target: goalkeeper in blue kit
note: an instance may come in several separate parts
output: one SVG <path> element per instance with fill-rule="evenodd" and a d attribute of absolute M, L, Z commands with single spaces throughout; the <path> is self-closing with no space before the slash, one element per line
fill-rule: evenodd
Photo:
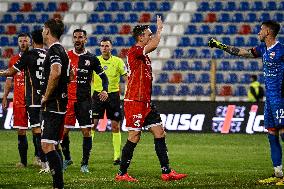
<path fill-rule="evenodd" d="M 240 48 L 226 45 L 215 39 L 212 39 L 208 42 L 208 46 L 212 48 L 218 48 L 233 55 L 249 58 L 257 58 L 261 57 L 263 61 L 263 69 L 265 80 L 266 95 L 266 99 L 264 111 L 264 125 L 268 132 L 268 139 L 270 144 L 271 158 L 274 168 L 274 172 L 272 176 L 266 179 L 260 180 L 259 179 L 259 183 L 264 184 L 269 184 L 284 185 L 282 166 L 282 150 L 279 138 L 284 142 L 284 45 L 277 41 L 276 37 L 280 29 L 280 24 L 274 21 L 266 21 L 261 24 L 261 28 L 258 35 L 259 40 L 263 43 L 253 48 L 249 49 Z"/>

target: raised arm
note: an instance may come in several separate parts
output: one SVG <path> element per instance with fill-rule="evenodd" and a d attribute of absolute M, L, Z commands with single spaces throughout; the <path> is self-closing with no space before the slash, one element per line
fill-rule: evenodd
<path fill-rule="evenodd" d="M 232 55 L 239 56 L 247 58 L 255 58 L 254 54 L 252 53 L 252 49 L 248 49 L 240 48 L 232 46 L 231 46 L 224 44 L 217 40 L 213 38 L 208 42 L 208 46 L 212 48 L 218 48 L 226 52 L 227 52 Z"/>
<path fill-rule="evenodd" d="M 157 30 L 155 35 L 151 40 L 145 47 L 144 52 L 145 50 L 145 54 L 149 53 L 155 50 L 158 46 L 160 41 L 162 29 L 163 29 L 163 24 L 162 20 L 160 16 L 157 16 Z"/>

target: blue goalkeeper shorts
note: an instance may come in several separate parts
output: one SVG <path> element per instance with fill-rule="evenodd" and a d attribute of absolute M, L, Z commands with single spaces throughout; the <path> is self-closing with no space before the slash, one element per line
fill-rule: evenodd
<path fill-rule="evenodd" d="M 284 128 L 284 99 L 274 98 L 267 98 L 265 103 L 264 114 L 264 125 L 266 129 L 277 129 Z"/>

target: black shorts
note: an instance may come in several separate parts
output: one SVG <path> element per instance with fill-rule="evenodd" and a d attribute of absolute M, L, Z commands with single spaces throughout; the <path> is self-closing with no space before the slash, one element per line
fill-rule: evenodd
<path fill-rule="evenodd" d="M 64 120 L 65 114 L 60 114 L 52 112 L 48 112 L 44 111 L 40 113 L 42 113 L 42 120 L 41 124 L 42 130 L 42 134 L 41 141 L 47 143 L 51 143 L 56 145 L 59 144 L 60 140 L 62 140 L 63 136 L 64 124 Z"/>
<path fill-rule="evenodd" d="M 99 97 L 98 96 L 99 93 L 95 91 L 92 98 L 93 100 L 92 108 L 93 112 L 93 118 L 96 119 L 101 119 L 104 117 L 104 113 L 106 110 L 107 117 L 108 119 L 117 121 L 121 121 L 122 117 L 122 112 L 121 108 L 120 97 L 119 92 L 108 93 L 108 99 L 104 102 L 100 101 Z"/>
<path fill-rule="evenodd" d="M 83 101 L 69 100 L 67 106 L 67 110 L 65 118 L 65 128 L 74 128 L 76 121 L 77 118 L 80 127 L 83 128 L 92 127 L 92 109 L 91 99 L 89 100 Z"/>
<path fill-rule="evenodd" d="M 151 103 L 151 110 L 145 118 L 144 125 L 143 123 L 143 127 L 150 128 L 153 126 L 155 126 L 160 123 L 162 123 L 162 121 L 160 115 L 157 110 L 155 105 Z"/>
<path fill-rule="evenodd" d="M 40 107 L 27 107 L 28 119 L 29 119 L 30 125 L 32 128 L 36 127 L 40 127 Z"/>

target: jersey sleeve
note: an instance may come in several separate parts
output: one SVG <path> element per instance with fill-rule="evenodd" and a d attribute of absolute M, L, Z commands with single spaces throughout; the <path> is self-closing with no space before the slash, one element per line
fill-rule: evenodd
<path fill-rule="evenodd" d="M 51 48 L 53 49 L 50 49 L 50 62 L 51 64 L 50 63 L 51 67 L 53 64 L 58 64 L 62 66 L 62 61 L 60 55 L 61 54 L 60 51 L 59 47 L 55 47 L 57 46 Z"/>
<path fill-rule="evenodd" d="M 118 61 L 119 71 L 120 75 L 126 75 L 127 73 L 127 69 L 125 64 L 122 59 L 119 58 Z"/>
<path fill-rule="evenodd" d="M 28 56 L 29 56 L 28 53 L 24 53 L 13 66 L 18 72 L 19 72 L 24 69 L 27 64 Z"/>
<path fill-rule="evenodd" d="M 263 45 L 259 45 L 251 49 L 251 52 L 255 58 L 261 57 L 263 53 Z"/>
<path fill-rule="evenodd" d="M 99 60 L 96 56 L 92 56 L 94 57 L 94 63 L 92 67 L 93 71 L 96 71 L 94 72 L 98 75 L 102 75 L 100 74 L 104 73 L 104 71 L 102 67 L 101 68 L 101 64 Z"/>

